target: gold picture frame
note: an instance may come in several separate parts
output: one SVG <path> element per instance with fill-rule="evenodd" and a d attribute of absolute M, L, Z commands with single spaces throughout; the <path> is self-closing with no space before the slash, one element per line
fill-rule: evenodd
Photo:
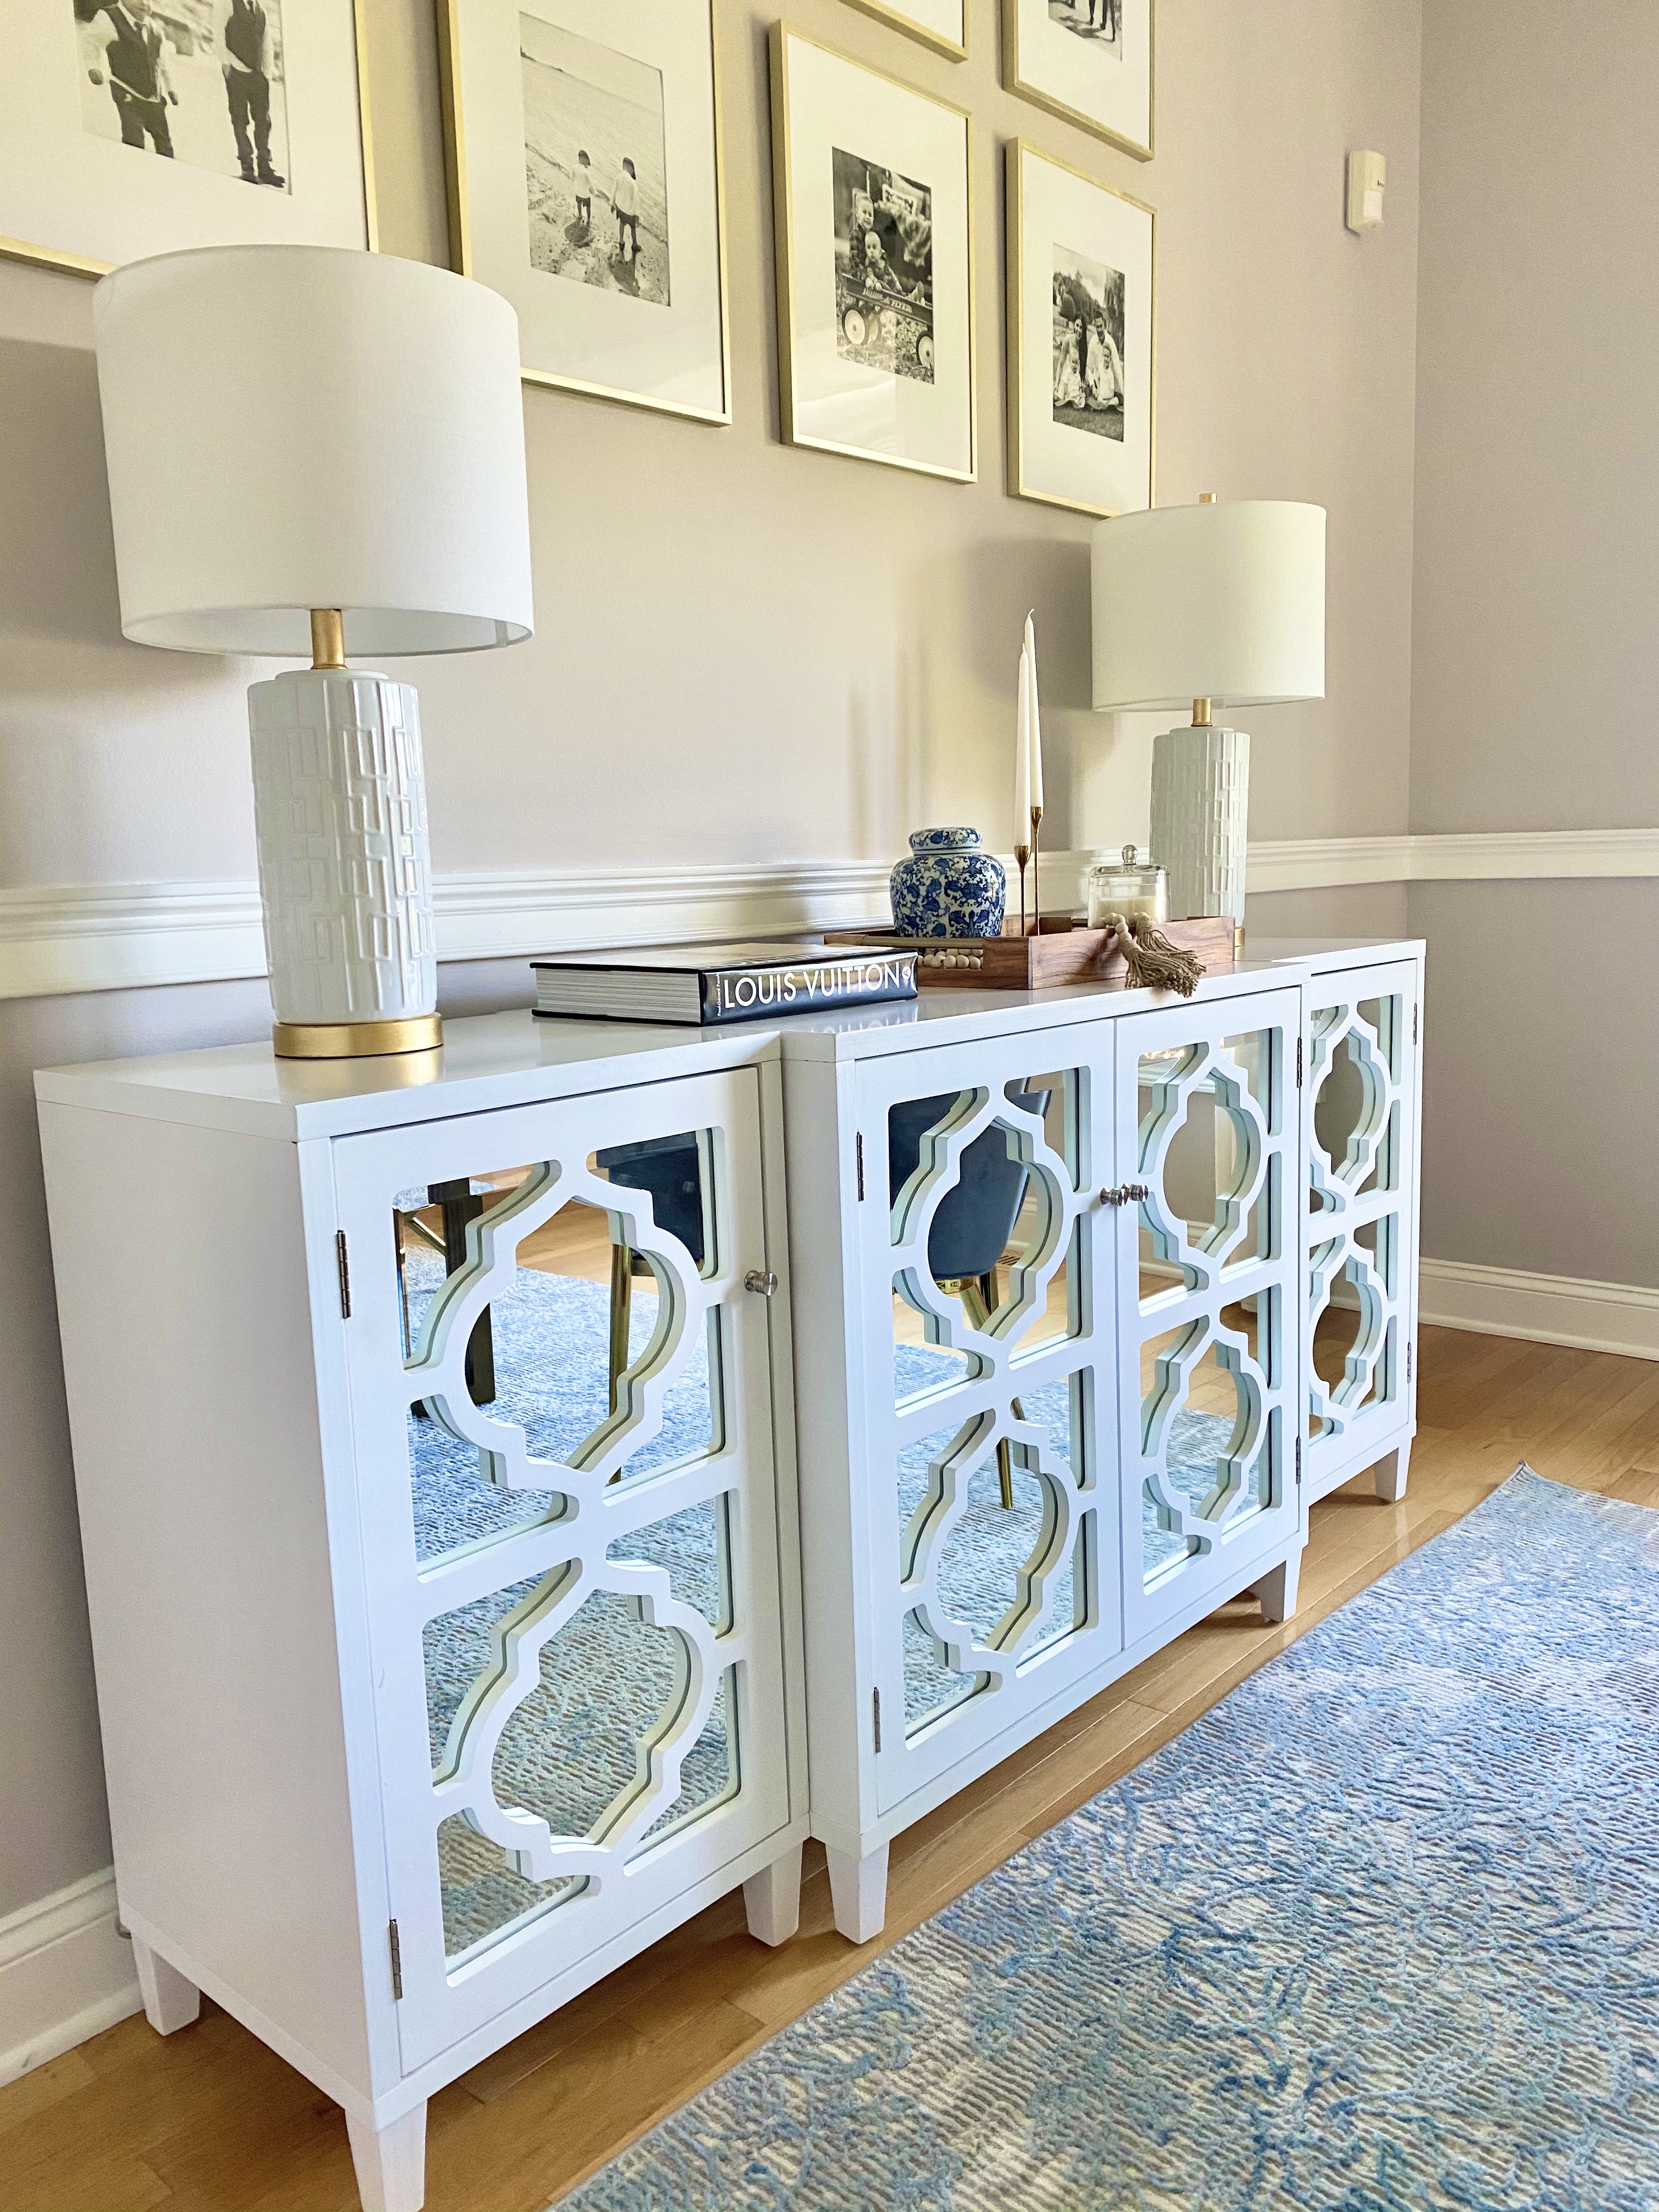
<path fill-rule="evenodd" d="M 772 24 L 769 38 L 780 422 L 782 442 L 960 483 L 975 483 L 978 476 L 977 385 L 972 118 L 969 112 L 781 21 Z M 793 185 L 795 166 L 795 126 L 792 118 L 791 46 L 861 74 L 962 125 L 962 260 L 963 410 L 959 429 L 965 448 L 961 465 L 809 432 L 802 424 L 804 363 L 798 297 L 803 257 L 798 249 Z M 939 287 L 931 274 L 931 245 L 927 344 L 933 348 Z M 889 375 L 894 390 L 908 378 Z"/>
<path fill-rule="evenodd" d="M 379 251 L 379 228 L 370 98 L 368 78 L 368 43 L 365 0 L 351 0 L 352 45 L 356 86 L 356 108 L 360 140 L 366 250 Z M 15 237 L 0 231 L 0 258 L 87 277 L 94 281 L 112 272 L 119 264 Z M 158 253 L 175 249 L 163 244 L 153 249 Z M 226 239 L 219 243 L 235 244 L 244 241 Z"/>
<path fill-rule="evenodd" d="M 1011 495 L 1100 518 L 1155 504 L 1156 476 L 1157 304 L 1157 213 L 1150 204 L 1022 139 L 1013 139 L 1006 145 L 1007 434 L 1008 489 Z M 1067 494 L 1038 480 L 1035 466 L 1029 466 L 1025 437 L 1027 351 L 1025 331 L 1025 236 L 1027 212 L 1024 166 L 1028 159 L 1059 173 L 1093 192 L 1104 195 L 1147 218 L 1147 325 L 1145 359 L 1147 384 L 1145 498 L 1115 505 Z M 1045 361 L 1045 384 L 1052 397 L 1052 354 Z"/>
<path fill-rule="evenodd" d="M 848 4 L 953 61 L 965 61 L 969 57 L 970 0 L 960 0 L 963 34 L 960 43 L 927 27 L 907 9 L 886 0 L 848 0 Z"/>
<path fill-rule="evenodd" d="M 520 360 L 524 382 L 726 428 L 732 422 L 731 345 L 719 0 L 706 0 L 711 123 L 714 293 L 719 327 L 717 350 L 720 397 L 717 404 L 705 405 L 638 390 Z M 440 0 L 438 50 L 451 265 L 459 273 L 489 283 L 493 280 L 479 268 L 468 165 L 466 115 L 460 82 L 463 71 L 462 9 L 467 0 Z"/>
<path fill-rule="evenodd" d="M 1020 35 L 1021 0 L 1000 0 L 1001 14 L 1003 76 L 1005 88 L 1097 137 L 1139 161 L 1152 161 L 1155 149 L 1156 70 L 1156 0 L 1144 0 L 1146 14 L 1146 134 L 1144 142 L 1068 101 L 1055 90 L 1032 80 L 1023 64 Z"/>

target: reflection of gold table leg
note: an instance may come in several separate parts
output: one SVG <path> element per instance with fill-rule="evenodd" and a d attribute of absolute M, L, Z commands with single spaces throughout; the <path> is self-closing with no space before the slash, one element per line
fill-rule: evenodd
<path fill-rule="evenodd" d="M 630 1334 L 633 1255 L 629 1247 L 622 1243 L 613 1243 L 611 1251 L 609 1362 L 609 1407 L 612 1414 L 617 1410 L 619 1380 L 628 1364 Z"/>
<path fill-rule="evenodd" d="M 977 1278 L 963 1278 L 951 1283 L 941 1283 L 941 1288 L 959 1297 L 970 1325 L 981 1332 L 988 1327 L 995 1306 L 1001 1301 L 998 1272 L 995 1268 Z M 999 1440 L 996 1451 L 1001 1504 L 1005 1510 L 1012 1510 L 1014 1499 L 1011 1448 L 1006 1437 Z M 1023 1420 L 1026 1417 L 1018 1398 L 1011 1401 L 1015 1416 Z"/>

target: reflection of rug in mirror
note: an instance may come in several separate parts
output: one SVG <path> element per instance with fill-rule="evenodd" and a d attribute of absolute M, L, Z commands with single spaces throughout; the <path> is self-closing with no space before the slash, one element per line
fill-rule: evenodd
<path fill-rule="evenodd" d="M 677 1636 L 641 1621 L 631 1599 L 594 1591 L 543 1650 L 542 1681 L 506 1724 L 493 1766 L 497 1801 L 535 1812 L 559 1835 L 583 1835 L 636 1773 L 639 1744 L 677 1695 Z M 537 1455 L 577 1446 L 608 1414 L 609 1289 L 598 1283 L 520 1268 L 509 1291 L 491 1302 L 497 1393 L 489 1417 L 520 1423 Z M 555 1501 L 548 1492 L 502 1490 L 483 1479 L 478 1447 L 454 1439 L 434 1419 L 408 1422 L 417 1554 L 423 1562 L 543 1519 Z M 499 1846 L 451 1818 L 438 1836 L 447 1950 L 453 1957 L 532 1908 L 573 1893 L 571 1882 L 533 1883 L 509 1871 Z M 610 1556 L 665 1567 L 676 1598 L 720 1627 L 725 1615 L 724 1520 L 720 1506 L 706 1501 L 616 1540 Z M 490 1627 L 535 1587 L 532 1579 L 428 1623 L 424 1639 L 429 1731 L 434 1767 L 442 1757 L 454 1713 L 474 1681 L 491 1663 Z M 684 1372 L 664 1392 L 662 1431 L 624 1463 L 628 1479 L 708 1449 L 711 1424 L 707 1346 L 695 1344 Z M 660 1812 L 649 1833 L 681 1824 L 727 1794 L 733 1784 L 728 1677 L 723 1677 L 709 1720 L 682 1765 L 679 1796 Z M 635 1286 L 629 1358 L 643 1352 L 658 1319 L 654 1284 L 642 1279 Z M 412 1251 L 405 1265 L 422 1291 L 434 1290 L 443 1272 L 436 1256 Z"/>
<path fill-rule="evenodd" d="M 939 1579 L 940 1596 L 955 1619 L 971 1622 L 981 1641 L 1015 1600 L 1015 1575 L 1036 1550 L 1043 1531 L 1043 1484 L 1016 1462 L 1013 1508 L 1004 1509 L 994 1458 L 969 1479 L 969 1504 L 947 1538 Z M 951 1671 L 912 1608 L 903 1621 L 906 1723 L 908 1729 L 971 1693 L 976 1678 Z M 1217 1460 L 1230 1441 L 1232 1424 L 1222 1416 L 1182 1408 L 1172 1422 L 1170 1461 L 1173 1486 L 1196 1506 L 1215 1488 Z M 1063 1377 L 1020 1396 L 1026 1419 L 1048 1431 L 1047 1461 L 1056 1467 L 1072 1465 L 1068 1384 Z M 946 1446 L 958 1425 L 946 1419 L 938 1431 L 900 1453 L 897 1469 L 900 1537 L 928 1488 L 929 1460 Z M 958 1364 L 940 1352 L 902 1343 L 894 1346 L 896 1390 L 901 1401 L 960 1380 Z M 1050 1611 L 1032 1651 L 1069 1634 L 1076 1624 L 1075 1557 L 1064 1564 L 1054 1578 Z M 1153 1502 L 1143 1497 L 1144 1537 L 1148 1572 L 1185 1555 L 1187 1540 L 1158 1527 Z"/>
<path fill-rule="evenodd" d="M 1649 2212 L 1659 2197 L 1659 2075 L 1654 2066 L 1654 1991 L 1659 1985 L 1659 1512 L 1552 1483 L 1522 1468 L 1480 1507 L 1276 1656 L 1184 1733 L 920 1925 L 563 2200 L 561 2212 L 776 2212 L 776 2207 L 908 2207 L 944 2212 L 1344 2208 L 1344 2212 Z"/>

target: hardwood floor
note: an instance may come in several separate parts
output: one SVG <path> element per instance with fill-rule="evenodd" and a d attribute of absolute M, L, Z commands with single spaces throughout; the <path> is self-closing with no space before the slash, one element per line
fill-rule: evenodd
<path fill-rule="evenodd" d="M 1145 1758 L 1275 1652 L 1475 1504 L 1524 1458 L 1543 1475 L 1659 1507 L 1659 1364 L 1427 1328 L 1420 1337 L 1419 1425 L 1407 1499 L 1390 1507 L 1356 1486 L 1314 1508 L 1297 1617 L 1265 1628 L 1253 1603 L 1227 1606 L 894 1843 L 886 1932 L 858 1951 L 834 1934 L 821 1850 L 810 1845 L 801 1936 L 774 1953 L 748 1937 L 736 1896 L 710 1909 L 438 2095 L 429 2109 L 429 2212 L 541 2212 L 551 2199 L 1005 1857 Z M 342 2115 L 332 2103 L 205 2001 L 199 2022 L 164 2041 L 138 2015 L 0 2091 L 0 2209 L 19 2212 L 347 2212 L 356 2202 Z"/>

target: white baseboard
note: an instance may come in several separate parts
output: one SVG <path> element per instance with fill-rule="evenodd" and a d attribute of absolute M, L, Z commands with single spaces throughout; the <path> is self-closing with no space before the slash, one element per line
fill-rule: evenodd
<path fill-rule="evenodd" d="M 1420 1321 L 1461 1329 L 1659 1361 L 1659 1289 L 1571 1279 L 1423 1257 L 1419 1264 Z"/>
<path fill-rule="evenodd" d="M 0 1920 L 0 2085 L 14 2080 L 143 2008 L 130 1943 L 118 1933 L 114 1870 L 106 1868 Z"/>

